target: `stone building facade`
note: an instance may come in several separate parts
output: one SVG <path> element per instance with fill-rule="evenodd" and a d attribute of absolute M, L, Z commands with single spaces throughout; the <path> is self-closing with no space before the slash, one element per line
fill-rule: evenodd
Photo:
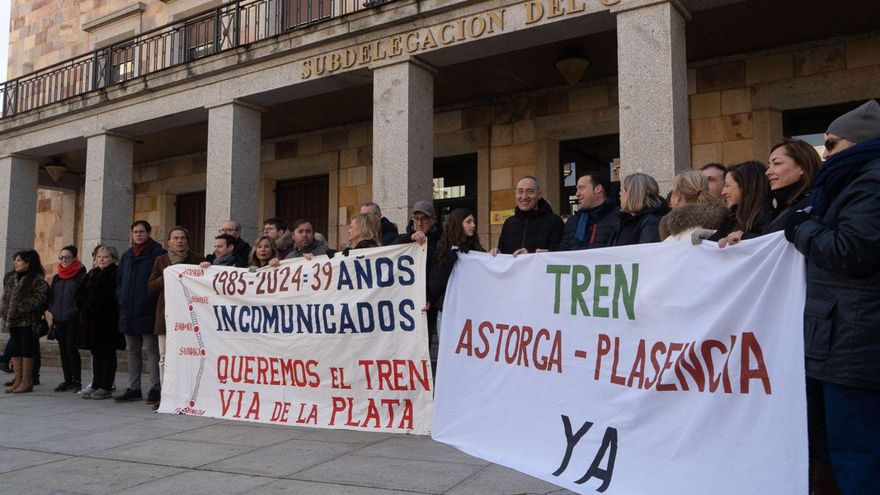
<path fill-rule="evenodd" d="M 270 12 L 328 11 L 332 14 L 288 30 L 266 31 L 265 38 L 151 71 L 145 70 L 144 47 L 112 69 L 136 71 L 125 80 L 26 108 L 6 106 L 0 124 L 0 268 L 9 269 L 11 252 L 34 244 L 49 261 L 63 244 L 74 243 L 87 252 L 98 242 L 127 246 L 129 222 L 142 217 L 154 225 L 154 237 L 163 239 L 171 225 L 189 219 L 209 239 L 227 217 L 243 222 L 245 238 L 253 238 L 267 216 L 318 216 L 332 246 L 344 243 L 346 224 L 362 202 L 374 200 L 402 227 L 411 203 L 432 196 L 445 207 L 468 206 L 477 212 L 478 232 L 488 246 L 496 241 L 503 218 L 512 209 L 514 182 L 523 175 L 537 175 L 553 208 L 566 213 L 573 179 L 591 169 L 650 172 L 666 190 L 677 172 L 713 161 L 731 164 L 751 159 L 766 160 L 771 146 L 785 136 L 819 134 L 831 114 L 880 94 L 880 26 L 874 18 L 856 15 L 872 2 L 856 0 L 844 7 L 830 0 L 763 2 L 748 0 L 678 0 L 392 1 L 371 6 L 302 0 L 251 0 Z M 131 37 L 169 29 L 190 33 L 187 20 L 204 11 L 221 19 L 222 2 L 189 0 L 47 2 L 40 0 L 13 0 L 9 76 L 16 79 L 55 63 L 127 44 Z M 569 85 L 553 65 L 573 50 L 593 63 L 579 80 Z M 43 169 L 53 159 L 64 163 L 68 171 L 56 182 Z M 298 198 L 320 198 L 320 212 L 296 203 Z M 790 17 L 785 34 L 771 28 L 783 13 Z M 7 84 L 4 97 L 8 103 L 14 90 Z"/>

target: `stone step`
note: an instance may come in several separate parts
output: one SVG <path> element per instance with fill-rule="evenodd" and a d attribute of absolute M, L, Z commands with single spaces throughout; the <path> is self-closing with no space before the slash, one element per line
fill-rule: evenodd
<path fill-rule="evenodd" d="M 41 366 L 61 367 L 61 363 L 58 342 L 48 340 L 44 337 L 40 339 L 41 359 Z M 128 372 L 128 355 L 127 351 L 117 351 L 117 372 Z M 80 350 L 83 369 L 91 369 L 91 353 L 87 350 Z M 0 333 L 0 353 L 4 349 L 9 337 L 9 333 Z M 146 372 L 146 353 L 144 353 L 144 365 L 141 369 Z"/>

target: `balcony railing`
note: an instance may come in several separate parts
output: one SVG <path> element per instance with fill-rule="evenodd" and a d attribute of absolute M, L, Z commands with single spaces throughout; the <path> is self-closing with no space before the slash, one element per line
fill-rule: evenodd
<path fill-rule="evenodd" d="M 354 12 L 387 3 L 392 0 L 246 0 L 227 3 L 213 10 L 193 16 L 94 51 L 0 84 L 0 96 L 2 103 L 2 117 L 8 117 L 176 66 Z"/>

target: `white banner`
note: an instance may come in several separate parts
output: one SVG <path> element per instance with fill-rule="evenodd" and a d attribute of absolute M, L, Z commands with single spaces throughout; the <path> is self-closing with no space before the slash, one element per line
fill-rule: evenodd
<path fill-rule="evenodd" d="M 224 267 L 201 268 L 190 265 L 175 265 L 164 270 L 167 336 L 166 362 L 160 412 L 210 416 L 219 418 L 301 426 L 422 434 L 430 432 L 432 405 L 432 372 L 428 355 L 426 316 L 420 311 L 425 305 L 425 247 L 414 244 L 355 251 L 349 255 L 283 262 L 280 267 L 254 271 Z"/>
<path fill-rule="evenodd" d="M 482 253 L 461 256 L 448 286 L 442 318 L 433 437 L 473 455 L 499 463 L 580 493 L 633 494 L 802 494 L 807 492 L 807 436 L 803 349 L 804 259 L 779 233 L 721 250 L 712 242 L 693 247 L 688 241 L 565 253 L 491 257 Z"/>

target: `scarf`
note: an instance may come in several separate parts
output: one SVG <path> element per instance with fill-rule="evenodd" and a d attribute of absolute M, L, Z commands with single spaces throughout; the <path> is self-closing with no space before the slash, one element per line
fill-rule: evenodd
<path fill-rule="evenodd" d="M 851 147 L 833 155 L 821 166 L 817 175 L 811 192 L 812 214 L 820 217 L 826 212 L 834 198 L 850 183 L 850 178 L 860 170 L 862 166 L 874 159 L 880 158 L 880 137 Z"/>
<path fill-rule="evenodd" d="M 188 251 L 178 251 L 173 249 L 169 247 L 167 251 L 172 264 L 178 264 L 184 262 L 187 257 L 189 253 Z"/>
<path fill-rule="evenodd" d="M 588 209 L 579 209 L 576 214 L 578 217 L 578 221 L 575 233 L 575 239 L 578 241 L 579 245 L 585 246 L 589 244 L 592 239 L 587 240 L 587 232 L 590 221 L 590 216 L 598 213 L 605 208 L 609 201 L 607 198 L 603 203 L 598 206 Z"/>
<path fill-rule="evenodd" d="M 134 256 L 141 256 L 149 245 L 149 241 L 146 242 L 142 244 L 132 244 L 131 249 Z"/>
<path fill-rule="evenodd" d="M 60 264 L 57 267 L 57 273 L 61 279 L 66 280 L 72 278 L 78 274 L 82 267 L 81 263 L 77 259 L 72 263 L 66 267 Z"/>
<path fill-rule="evenodd" d="M 224 266 L 233 266 L 236 264 L 235 253 L 228 255 L 221 258 L 215 258 L 212 263 L 213 265 Z"/>

